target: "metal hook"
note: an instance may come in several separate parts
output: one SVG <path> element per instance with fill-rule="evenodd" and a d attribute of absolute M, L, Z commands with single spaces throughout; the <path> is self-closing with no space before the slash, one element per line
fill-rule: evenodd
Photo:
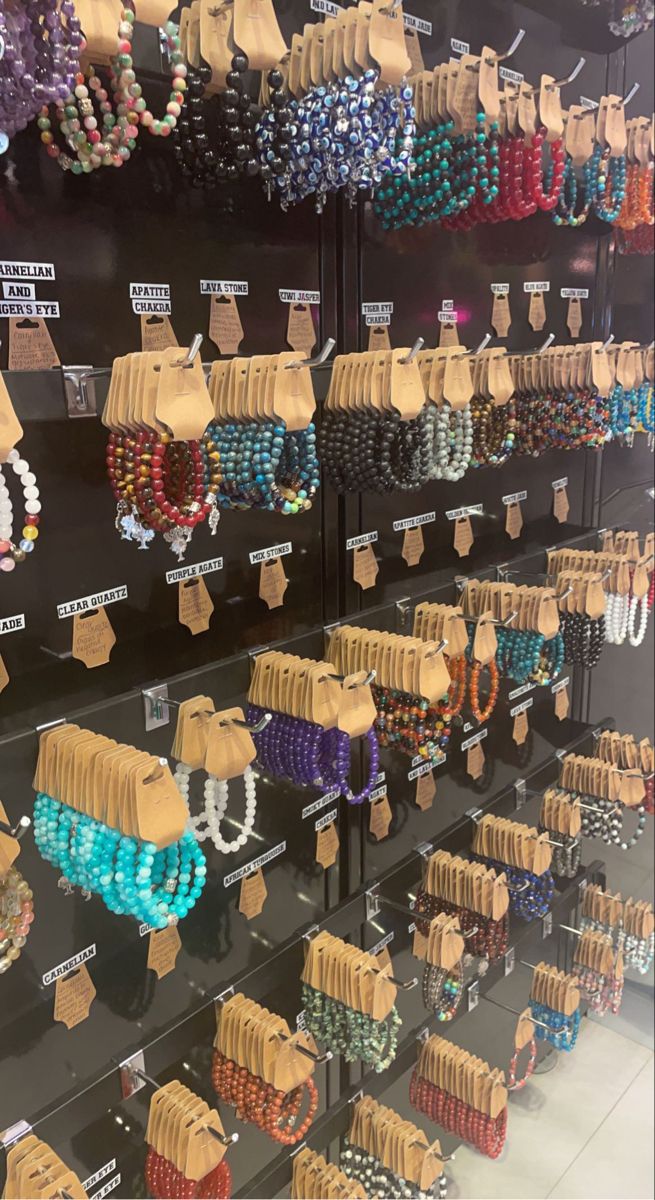
<path fill-rule="evenodd" d="M 520 1017 L 522 1013 L 483 994 L 480 998 L 511 1014 Z M 535 1025 L 546 1029 L 552 1032 L 551 1027 L 544 1023 L 530 1016 L 528 1019 Z"/>
<path fill-rule="evenodd" d="M 391 975 L 385 977 L 401 990 L 405 991 L 414 990 L 412 989 L 418 985 L 418 977 L 413 978 L 404 982 Z M 381 970 L 374 969 L 374 973 L 382 974 Z"/>
<path fill-rule="evenodd" d="M 550 333 L 547 338 L 545 342 L 541 345 L 538 351 L 539 354 L 543 354 L 549 347 L 555 339 L 555 333 Z"/>
<path fill-rule="evenodd" d="M 519 886 L 515 886 L 508 884 L 506 884 L 508 891 L 519 893 L 523 892 L 531 886 L 529 880 L 527 880 Z"/>
<path fill-rule="evenodd" d="M 398 362 L 404 365 L 411 363 L 424 345 L 424 338 L 419 337 L 406 355 L 398 360 Z"/>
<path fill-rule="evenodd" d="M 615 340 L 615 335 L 611 334 L 603 344 L 600 348 L 595 350 L 596 354 L 604 353 Z"/>
<path fill-rule="evenodd" d="M 583 931 L 568 926 L 560 923 L 560 928 L 579 937 L 583 936 Z"/>
<path fill-rule="evenodd" d="M 398 8 L 400 8 L 403 0 L 391 0 L 388 4 L 380 9 L 380 12 L 386 14 L 384 15 L 396 12 Z"/>
<path fill-rule="evenodd" d="M 196 333 L 184 357 L 184 358 L 169 365 L 186 369 L 191 369 L 203 343 L 204 337 L 202 333 Z M 157 364 L 153 369 L 158 372 L 161 371 L 161 365 Z"/>
<path fill-rule="evenodd" d="M 611 106 L 616 109 L 627 106 L 631 101 L 639 90 L 641 85 L 637 82 L 635 82 L 630 90 L 624 98 L 618 103 Z"/>
<path fill-rule="evenodd" d="M 573 593 L 574 589 L 572 585 L 568 585 L 570 586 L 562 593 L 555 596 L 556 601 L 560 602 L 564 600 Z"/>
<path fill-rule="evenodd" d="M 331 1061 L 333 1057 L 333 1052 L 329 1050 L 321 1054 L 315 1053 L 301 1044 L 296 1043 L 295 1048 L 300 1052 L 317 1064 L 322 1064 Z M 292 1039 L 278 1031 L 278 1037 L 283 1041 L 288 1041 Z"/>
<path fill-rule="evenodd" d="M 586 58 L 581 56 L 570 74 L 566 77 L 550 84 L 546 85 L 547 90 L 551 91 L 564 86 L 572 82 L 578 75 L 586 63 Z"/>
<path fill-rule="evenodd" d="M 27 815 L 23 815 L 13 828 L 8 824 L 0 820 L 0 831 L 19 841 L 24 835 L 31 824 L 31 820 Z"/>
<path fill-rule="evenodd" d="M 425 656 L 427 658 L 435 656 L 443 651 L 447 647 L 448 643 L 448 639 L 442 639 L 436 647 L 432 650 L 428 652 Z"/>
<path fill-rule="evenodd" d="M 476 355 L 482 353 L 492 339 L 493 334 L 487 333 L 477 348 L 464 351 L 460 354 L 453 355 L 454 358 L 458 358 L 467 356 Z"/>
<path fill-rule="evenodd" d="M 508 616 L 508 617 L 502 620 L 495 618 L 486 618 L 480 622 L 482 624 L 490 624 L 505 628 L 509 626 L 516 618 L 518 614 L 518 610 L 513 610 Z M 473 620 L 476 618 L 469 618 Z"/>
<path fill-rule="evenodd" d="M 251 725 L 246 721 L 238 718 L 220 722 L 221 726 L 227 726 L 234 725 L 247 730 L 252 733 L 259 733 L 269 724 L 272 719 L 272 713 L 265 713 L 259 721 L 255 725 Z"/>
<path fill-rule="evenodd" d="M 487 64 L 490 65 L 504 61 L 513 55 L 522 41 L 525 35 L 525 29 L 520 28 L 514 40 L 507 51 L 502 54 L 496 55 L 486 60 Z"/>
<path fill-rule="evenodd" d="M 362 686 L 370 685 L 376 677 L 376 670 L 372 669 L 360 683 L 352 683 L 349 685 L 349 689 L 353 689 Z M 325 679 L 331 679 L 341 683 L 344 683 L 347 677 L 341 674 L 333 673 L 328 673 L 319 679 L 319 682 L 324 682 Z"/>
<path fill-rule="evenodd" d="M 295 360 L 285 364 L 285 369 L 299 369 L 303 367 L 313 368 L 322 365 L 330 355 L 336 344 L 335 338 L 328 338 L 320 352 L 313 358 L 308 358 L 301 360 Z"/>

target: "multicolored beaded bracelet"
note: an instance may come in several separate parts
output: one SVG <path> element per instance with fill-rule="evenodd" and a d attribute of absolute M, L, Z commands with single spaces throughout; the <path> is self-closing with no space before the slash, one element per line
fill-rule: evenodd
<path fill-rule="evenodd" d="M 303 983 L 302 996 L 307 1030 L 319 1041 L 325 1044 L 334 1052 L 341 1053 L 348 1062 L 354 1061 L 358 1058 L 372 1066 L 376 1073 L 384 1071 L 394 1059 L 397 1050 L 398 1032 L 402 1022 L 395 1006 L 384 1020 L 378 1021 L 368 1014 L 351 1008 L 347 1005 Z"/>

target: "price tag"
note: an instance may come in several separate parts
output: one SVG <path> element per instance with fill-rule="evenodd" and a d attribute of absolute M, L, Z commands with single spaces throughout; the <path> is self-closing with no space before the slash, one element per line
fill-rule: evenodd
<path fill-rule="evenodd" d="M 390 824 L 392 819 L 392 813 L 387 795 L 386 788 L 380 788 L 378 793 L 372 793 L 371 797 L 369 827 L 370 832 L 377 841 L 383 840 L 388 836 Z"/>
<path fill-rule="evenodd" d="M 474 542 L 474 538 L 471 521 L 469 516 L 462 516 L 455 520 L 453 545 L 459 557 L 467 557 L 469 554 Z"/>
<path fill-rule="evenodd" d="M 570 707 L 570 701 L 568 689 L 569 681 L 568 677 L 557 682 L 551 689 L 555 697 L 554 710 L 557 719 L 561 721 L 565 719 L 569 715 Z"/>
<path fill-rule="evenodd" d="M 379 569 L 371 543 L 355 547 L 353 557 L 353 579 L 364 590 L 368 590 L 375 585 Z"/>
<path fill-rule="evenodd" d="M 73 623 L 72 657 L 83 662 L 88 669 L 107 664 L 116 641 L 116 637 L 104 607 L 100 606 L 97 609 L 74 615 Z"/>
<path fill-rule="evenodd" d="M 193 635 L 208 631 L 211 617 L 214 611 L 214 605 L 203 578 L 199 577 L 180 581 L 178 587 L 178 619 L 180 623 L 188 628 Z"/>
<path fill-rule="evenodd" d="M 339 840 L 334 820 L 337 811 L 328 822 L 326 818 L 316 823 L 315 828 L 317 833 L 316 850 L 316 860 L 325 870 L 336 863 L 339 847 Z"/>

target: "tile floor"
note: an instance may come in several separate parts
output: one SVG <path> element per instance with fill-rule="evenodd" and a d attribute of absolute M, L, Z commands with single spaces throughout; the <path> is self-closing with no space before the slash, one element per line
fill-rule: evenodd
<path fill-rule="evenodd" d="M 571 1200 L 653 1200 L 653 1101 L 652 992 L 641 1005 L 637 991 L 635 1022 L 624 1023 L 629 1035 L 612 1027 L 611 1020 L 584 1020 L 574 1053 L 558 1055 L 555 1069 L 532 1079 L 530 1086 L 510 1098 L 509 1136 L 501 1157 L 493 1164 L 465 1146 L 458 1148 L 447 1195 L 482 1200 L 488 1197 Z"/>

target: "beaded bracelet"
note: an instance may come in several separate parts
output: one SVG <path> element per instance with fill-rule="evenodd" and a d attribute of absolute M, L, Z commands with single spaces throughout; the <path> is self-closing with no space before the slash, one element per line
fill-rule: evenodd
<path fill-rule="evenodd" d="M 623 976 L 607 975 L 592 969 L 580 963 L 574 962 L 572 972 L 578 982 L 581 992 L 587 1001 L 591 1010 L 600 1018 L 611 1012 L 615 1016 L 620 1011 L 624 982 Z"/>
<path fill-rule="evenodd" d="M 327 730 L 315 723 L 274 711 L 272 718 L 264 728 L 253 735 L 258 761 L 264 770 L 274 775 L 288 778 L 292 783 L 317 787 L 330 791 L 338 789 L 352 805 L 363 803 L 373 790 L 379 767 L 379 751 L 374 729 L 368 730 L 366 736 L 370 751 L 368 777 L 363 789 L 355 795 L 350 786 L 350 736 L 335 726 Z M 251 704 L 248 708 L 247 721 L 249 725 L 257 725 L 267 710 Z"/>
<path fill-rule="evenodd" d="M 517 1079 L 517 1070 L 520 1050 L 516 1049 L 510 1061 L 508 1072 L 508 1091 L 518 1091 L 525 1087 L 529 1079 L 533 1074 L 537 1056 L 537 1043 L 533 1036 L 528 1044 L 529 1053 L 524 1074 Z"/>
<path fill-rule="evenodd" d="M 33 552 L 39 533 L 40 516 L 42 505 L 35 475 L 30 469 L 29 464 L 14 447 L 9 453 L 6 460 L 22 486 L 25 514 L 22 524 L 22 537 L 16 545 L 13 535 L 13 507 L 4 472 L 0 466 L 0 570 L 6 573 L 14 570 L 16 565 L 22 562 Z"/>
<path fill-rule="evenodd" d="M 339 493 L 368 491 L 386 495 L 395 489 L 406 491 L 418 490 L 428 482 L 434 469 L 433 453 L 434 447 L 431 406 L 425 405 L 416 418 L 402 420 L 397 412 L 384 412 L 371 408 L 348 411 L 328 409 L 324 414 L 319 437 L 319 455 L 331 486 Z"/>
<path fill-rule="evenodd" d="M 649 970 L 655 954 L 655 931 L 647 937 L 641 937 L 634 934 L 627 934 L 621 929 L 619 936 L 623 939 L 621 945 L 624 967 L 633 967 L 642 974 L 646 974 Z M 599 932 L 613 937 L 616 931 L 614 927 L 589 916 L 583 916 L 580 920 L 580 931 L 590 930 Z"/>
<path fill-rule="evenodd" d="M 373 685 L 371 690 L 377 711 L 375 730 L 378 743 L 382 747 L 401 750 L 412 757 L 419 755 L 428 761 L 438 755 L 447 753 L 451 734 L 451 716 L 447 701 L 432 705 L 425 699 L 400 691 Z"/>
<path fill-rule="evenodd" d="M 507 912 L 498 921 L 429 893 L 421 886 L 418 890 L 415 905 L 417 916 L 417 927 L 425 937 L 429 931 L 429 922 L 442 913 L 458 917 L 461 929 L 467 936 L 466 941 L 467 951 L 473 955 L 486 958 L 493 963 L 503 956 L 507 950 L 509 937 L 509 918 Z M 419 921 L 418 914 L 423 914 L 427 920 Z"/>
<path fill-rule="evenodd" d="M 345 1137 L 339 1161 L 340 1167 L 348 1177 L 360 1183 L 365 1187 L 367 1195 L 386 1200 L 444 1200 L 447 1195 L 447 1180 L 444 1172 L 437 1178 L 431 1188 L 425 1191 L 418 1189 L 416 1184 L 398 1176 L 375 1156 L 350 1143 Z"/>
<path fill-rule="evenodd" d="M 462 960 L 450 971 L 427 963 L 424 969 L 422 985 L 423 1002 L 425 1007 L 435 1012 L 438 1020 L 443 1022 L 453 1019 L 456 1013 L 463 995 L 464 982 Z"/>
<path fill-rule="evenodd" d="M 210 837 L 216 849 L 225 854 L 234 853 L 245 845 L 254 827 L 257 803 L 256 798 L 256 778 L 252 767 L 248 765 L 245 769 L 243 775 L 246 801 L 244 821 L 238 836 L 228 843 L 222 836 L 220 830 L 221 822 L 227 809 L 228 795 L 228 782 L 208 774 L 204 787 L 204 808 L 202 813 L 194 817 L 190 817 L 189 825 L 200 843 Z M 193 769 L 180 761 L 175 768 L 174 779 L 189 809 L 190 777 Z"/>
<path fill-rule="evenodd" d="M 572 388 L 550 387 L 542 391 L 536 389 L 518 390 L 515 394 L 517 425 L 516 453 L 536 456 L 550 449 L 573 449 L 581 447 L 599 447 L 605 443 L 609 430 L 609 409 L 606 399 L 599 394 L 596 387 L 578 387 Z"/>
<path fill-rule="evenodd" d="M 34 918 L 33 893 L 29 886 L 15 867 L 11 866 L 0 879 L 0 974 L 6 972 L 19 957 L 29 934 Z"/>
<path fill-rule="evenodd" d="M 557 837 L 562 839 L 559 846 L 552 849 L 551 871 L 561 877 L 566 878 L 573 878 L 579 870 L 581 859 L 581 848 L 580 839 L 557 833 Z M 551 835 L 553 831 L 547 829 L 540 824 L 538 832 Z"/>
<path fill-rule="evenodd" d="M 473 430 L 473 445 L 471 465 L 476 467 L 488 465 L 495 466 L 502 466 L 514 451 L 516 436 L 516 404 L 512 398 L 504 405 L 496 405 L 493 401 L 475 396 L 471 403 L 471 410 Z"/>
<path fill-rule="evenodd" d="M 229 1104 L 235 1105 L 239 1119 L 251 1122 L 277 1142 L 289 1146 L 294 1145 L 303 1139 L 311 1125 L 318 1106 L 318 1092 L 311 1075 L 300 1085 L 285 1093 L 269 1084 L 214 1048 L 212 1067 L 212 1084 L 219 1098 Z M 305 1094 L 307 1098 L 307 1110 L 304 1119 L 297 1125 Z"/>
<path fill-rule="evenodd" d="M 549 869 L 540 875 L 535 875 L 527 870 L 509 865 L 490 858 L 472 854 L 472 860 L 486 863 L 499 873 L 505 872 L 510 890 L 510 910 L 527 922 L 542 917 L 549 911 L 554 892 L 554 879 Z"/>
<path fill-rule="evenodd" d="M 581 793 L 571 792 L 572 799 L 581 799 L 586 806 L 582 808 L 581 823 L 581 832 L 583 837 L 591 838 L 600 837 L 607 845 L 616 840 L 620 845 L 620 835 L 623 823 L 623 812 L 620 806 L 614 802 L 600 798 L 588 796 Z"/>
<path fill-rule="evenodd" d="M 507 1105 L 496 1118 L 492 1118 L 435 1085 L 421 1076 L 416 1065 L 411 1077 L 409 1095 L 410 1103 L 414 1109 L 422 1113 L 446 1131 L 452 1133 L 471 1144 L 488 1157 L 497 1158 L 501 1152 L 506 1138 L 507 1122 Z"/>
<path fill-rule="evenodd" d="M 235 509 L 259 508 L 290 515 L 309 510 L 320 485 L 320 468 L 316 451 L 316 433 L 314 424 L 310 423 L 305 431 L 288 432 L 284 423 L 279 422 L 210 424 L 204 440 L 210 459 L 216 457 L 221 466 L 217 490 L 217 502 L 220 508 Z"/>
<path fill-rule="evenodd" d="M 470 404 L 466 404 L 462 409 L 452 410 L 447 404 L 435 409 L 431 402 L 428 406 L 428 413 L 431 418 L 433 431 L 432 462 L 430 469 L 430 479 L 443 479 L 457 483 L 465 474 L 470 464 L 473 447 L 473 428 Z"/>
<path fill-rule="evenodd" d="M 569 1016 L 551 1008 L 544 1004 L 530 1000 L 530 1006 L 531 1014 L 535 1021 L 542 1022 L 542 1025 L 535 1025 L 535 1035 L 538 1041 L 548 1041 L 555 1049 L 570 1052 L 574 1047 L 577 1040 L 581 1018 L 580 1009 L 576 1008 L 573 1014 Z M 543 1025 L 549 1026 L 544 1030 Z"/>
<path fill-rule="evenodd" d="M 225 1158 L 210 1172 L 198 1181 L 190 1180 L 179 1171 L 170 1160 L 158 1154 L 153 1148 L 149 1146 L 145 1166 L 145 1180 L 148 1191 L 155 1200 L 167 1200 L 174 1197 L 180 1200 L 229 1200 L 232 1190 L 232 1173 Z"/>
<path fill-rule="evenodd" d="M 479 725 L 489 720 L 495 708 L 499 692 L 499 674 L 495 659 L 492 659 L 486 666 L 474 661 L 471 666 L 469 685 L 469 698 L 470 708 Z M 489 673 L 490 687 L 486 705 L 483 709 L 480 704 L 480 675 L 485 669 Z"/>
<path fill-rule="evenodd" d="M 179 841 L 159 851 L 153 843 L 139 841 L 41 793 L 37 793 L 34 809 L 34 833 L 36 845 L 42 857 L 60 869 L 67 883 L 100 896 L 111 912 L 133 916 L 139 921 L 160 929 L 183 919 L 196 902 L 205 884 L 207 869 L 205 859 L 192 832 L 186 829 Z"/>
<path fill-rule="evenodd" d="M 593 619 L 586 614 L 563 612 L 560 615 L 560 630 L 564 644 L 564 660 L 568 663 L 582 666 L 586 669 L 592 669 L 599 663 L 605 639 L 605 617 Z"/>
<path fill-rule="evenodd" d="M 398 1031 L 402 1022 L 395 1006 L 384 1020 L 380 1021 L 333 998 L 303 983 L 303 1005 L 307 1028 L 318 1041 L 325 1043 L 335 1052 L 342 1053 L 348 1063 L 358 1058 L 372 1066 L 376 1073 L 384 1071 L 395 1058 L 398 1040 Z"/>

